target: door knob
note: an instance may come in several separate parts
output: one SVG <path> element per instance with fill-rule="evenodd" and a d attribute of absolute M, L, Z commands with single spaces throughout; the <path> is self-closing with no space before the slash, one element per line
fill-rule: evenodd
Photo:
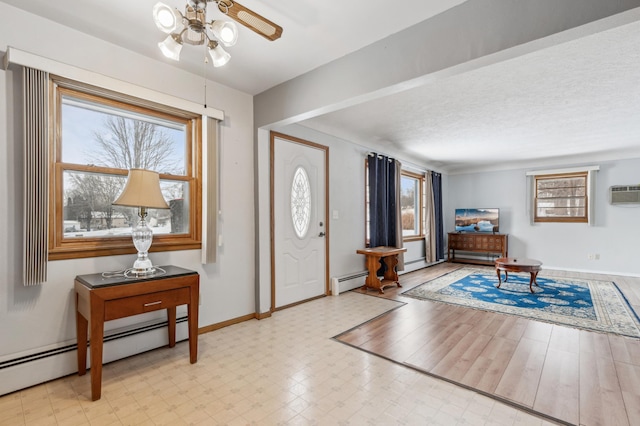
<path fill-rule="evenodd" d="M 320 237 L 324 237 L 325 236 L 325 232 L 321 232 L 317 235 Z"/>

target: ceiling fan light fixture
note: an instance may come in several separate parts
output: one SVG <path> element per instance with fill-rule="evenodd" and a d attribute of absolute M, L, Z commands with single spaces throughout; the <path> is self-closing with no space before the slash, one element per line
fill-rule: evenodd
<path fill-rule="evenodd" d="M 163 42 L 158 43 L 158 47 L 159 47 L 161 51 L 166 57 L 179 62 L 180 53 L 182 48 L 182 45 L 179 39 L 179 35 L 174 34 L 170 34 Z"/>
<path fill-rule="evenodd" d="M 182 16 L 179 11 L 161 2 L 159 2 L 154 5 L 153 12 L 153 18 L 156 25 L 160 30 L 168 34 L 169 34 L 177 30 L 179 24 L 181 27 Z"/>
<path fill-rule="evenodd" d="M 216 20 L 211 22 L 210 27 L 211 31 L 218 41 L 222 44 L 227 47 L 233 46 L 237 42 L 238 36 L 238 32 L 237 25 L 230 21 L 226 21 Z"/>
<path fill-rule="evenodd" d="M 197 46 L 203 45 L 207 48 L 214 67 L 220 67 L 229 62 L 231 55 L 224 50 L 222 46 L 229 47 L 236 44 L 238 37 L 238 28 L 235 22 L 220 20 L 206 21 L 207 3 L 214 3 L 218 6 L 218 10 L 230 18 L 272 41 L 280 37 L 282 33 L 282 28 L 233 0 L 186 0 L 184 13 L 162 2 L 157 2 L 153 8 L 153 18 L 158 29 L 170 35 L 157 45 L 164 55 L 173 60 L 179 61 L 182 45 L 186 43 Z"/>
<path fill-rule="evenodd" d="M 209 53 L 211 57 L 212 61 L 212 65 L 215 67 L 219 67 L 223 66 L 229 62 L 231 55 L 222 48 L 218 43 L 214 42 L 210 42 L 208 47 L 209 49 Z"/>

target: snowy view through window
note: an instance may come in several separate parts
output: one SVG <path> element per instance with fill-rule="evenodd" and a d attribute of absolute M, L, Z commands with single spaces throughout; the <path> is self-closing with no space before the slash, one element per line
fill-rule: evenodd
<path fill-rule="evenodd" d="M 111 205 L 125 186 L 127 171 L 132 168 L 153 170 L 165 175 L 186 176 L 187 134 L 185 124 L 157 116 L 140 109 L 125 109 L 109 104 L 67 95 L 62 97 L 61 120 L 61 161 L 63 165 L 62 178 L 63 233 L 65 238 L 121 237 L 131 234 L 131 229 L 138 221 L 138 209 Z M 154 234 L 189 233 L 189 183 L 183 180 L 161 179 L 161 187 L 164 198 L 170 206 L 169 210 L 149 209 L 147 220 Z"/>

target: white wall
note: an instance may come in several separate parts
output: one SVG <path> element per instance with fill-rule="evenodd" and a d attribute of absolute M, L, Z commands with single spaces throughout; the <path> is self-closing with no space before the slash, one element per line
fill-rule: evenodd
<path fill-rule="evenodd" d="M 21 111 L 15 106 L 20 93 L 20 76 L 18 67 L 11 67 L 9 71 L 0 71 L 0 200 L 0 282 L 0 363 L 49 348 L 76 342 L 73 297 L 73 283 L 75 275 L 122 269 L 131 265 L 136 255 L 117 256 L 49 262 L 49 280 L 40 286 L 22 287 L 22 182 Z M 207 95 L 208 105 L 224 111 L 226 120 L 221 124 L 222 162 L 222 229 L 224 240 L 216 265 L 201 266 L 199 250 L 150 254 L 156 265 L 173 264 L 198 271 L 201 276 L 201 301 L 199 323 L 201 327 L 255 313 L 253 162 L 253 100 L 251 96 L 209 81 Z M 202 102 L 203 77 L 183 72 L 163 61 L 150 59 L 0 3 L 0 51 L 10 46 L 75 66 L 198 103 Z M 10 368 L 0 369 L 0 394 L 31 385 L 41 379 L 30 375 L 13 374 Z M 107 330 L 164 317 L 160 312 L 106 323 Z M 74 372 L 67 358 L 63 366 L 38 364 L 43 376 L 54 377 Z M 138 348 L 132 348 L 133 352 L 164 344 L 162 340 L 149 335 L 148 342 L 137 338 Z M 108 343 L 105 348 L 105 360 L 127 355 L 127 351 L 108 347 L 116 343 Z M 38 31 L 23 31 L 36 27 Z M 74 352 L 67 357 L 74 360 Z"/>
<path fill-rule="evenodd" d="M 613 206 L 608 203 L 608 189 L 612 185 L 638 184 L 640 180 L 640 158 L 599 163 L 600 169 L 596 177 L 595 208 L 595 222 L 593 226 L 582 223 L 543 223 L 531 224 L 528 208 L 525 171 L 529 170 L 544 169 L 544 165 L 535 168 L 506 171 L 456 175 L 448 176 L 448 202 L 445 208 L 445 233 L 454 230 L 454 208 L 491 207 L 500 207 L 500 232 L 509 234 L 509 256 L 534 258 L 543 261 L 543 268 L 607 273 L 625 275 L 640 276 L 640 206 L 631 207 Z M 600 254 L 599 260 L 588 260 L 588 254 Z M 582 165 L 567 164 L 566 167 L 578 167 Z"/>

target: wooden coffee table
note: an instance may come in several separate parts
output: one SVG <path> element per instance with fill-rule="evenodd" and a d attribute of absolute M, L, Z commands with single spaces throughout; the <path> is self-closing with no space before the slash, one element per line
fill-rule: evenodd
<path fill-rule="evenodd" d="M 537 273 L 541 270 L 542 262 L 534 259 L 505 257 L 496 259 L 495 264 L 496 272 L 498 276 L 499 283 L 496 288 L 500 288 L 502 282 L 501 277 L 501 271 L 505 271 L 505 283 L 508 278 L 508 272 L 526 272 L 530 273 L 530 289 L 531 293 L 535 293 L 532 287 L 534 283 L 537 287 Z"/>

